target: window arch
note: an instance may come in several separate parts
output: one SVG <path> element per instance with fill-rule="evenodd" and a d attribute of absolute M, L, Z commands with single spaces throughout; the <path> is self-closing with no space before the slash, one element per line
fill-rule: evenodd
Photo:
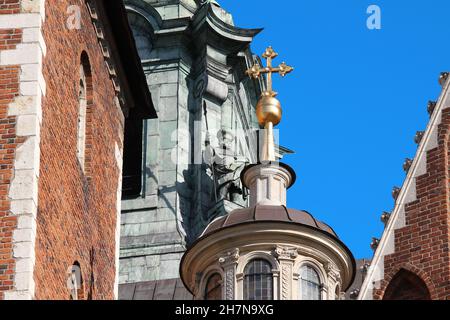
<path fill-rule="evenodd" d="M 431 300 L 431 296 L 427 286 L 425 282 L 421 278 L 415 274 L 405 269 L 401 269 L 392 279 L 387 288 L 383 297 L 383 300 Z"/>
<path fill-rule="evenodd" d="M 247 264 L 244 270 L 244 300 L 273 300 L 273 277 L 271 264 L 267 260 L 261 259 L 254 259 Z"/>
<path fill-rule="evenodd" d="M 208 278 L 206 283 L 204 297 L 205 295 L 205 300 L 222 300 L 222 278 L 220 274 L 216 273 L 215 273 L 208 277 Z"/>
<path fill-rule="evenodd" d="M 81 267 L 78 261 L 75 261 L 68 269 L 68 273 L 67 286 L 70 290 L 70 294 L 69 299 L 72 300 L 85 300 L 85 296 L 84 285 L 82 274 Z"/>
<path fill-rule="evenodd" d="M 300 268 L 300 296 L 299 294 L 301 300 L 321 300 L 321 292 L 322 286 L 319 275 L 315 268 L 309 265 L 305 265 Z"/>
<path fill-rule="evenodd" d="M 77 157 L 83 170 L 86 168 L 86 156 L 88 143 L 88 139 L 91 134 L 89 124 L 93 95 L 91 67 L 87 53 L 83 52 L 81 56 L 80 66 L 78 102 L 78 110 L 77 133 Z"/>
<path fill-rule="evenodd" d="M 127 13 L 129 22 L 132 30 L 139 56 L 143 60 L 150 59 L 153 46 L 153 41 L 154 31 L 152 26 L 146 18 L 139 13 L 134 11 L 129 10 Z"/>

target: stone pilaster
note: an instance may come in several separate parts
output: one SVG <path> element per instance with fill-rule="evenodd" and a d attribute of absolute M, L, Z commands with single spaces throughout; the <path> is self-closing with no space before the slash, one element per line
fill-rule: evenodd
<path fill-rule="evenodd" d="M 293 272 L 293 268 L 295 260 L 298 255 L 296 248 L 277 246 L 273 253 L 278 260 L 280 264 L 280 300 L 292 300 L 292 294 Z"/>
<path fill-rule="evenodd" d="M 222 266 L 224 270 L 224 279 L 223 284 L 224 300 L 235 300 L 236 294 L 236 272 L 239 256 L 239 249 L 234 249 L 234 250 L 226 253 L 226 254 L 219 258 L 219 262 Z"/>

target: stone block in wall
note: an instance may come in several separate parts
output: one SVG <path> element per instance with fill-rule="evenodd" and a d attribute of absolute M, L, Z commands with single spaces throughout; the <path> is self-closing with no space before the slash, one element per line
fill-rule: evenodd
<path fill-rule="evenodd" d="M 165 171 L 176 170 L 177 165 L 176 161 L 177 163 L 176 151 L 175 154 L 173 149 L 167 149 L 165 150 L 161 150 L 159 151 L 160 157 L 159 155 L 160 163 L 159 168 L 160 170 Z"/>
<path fill-rule="evenodd" d="M 177 120 L 178 116 L 178 99 L 175 95 L 175 97 L 162 97 L 158 100 L 160 100 L 159 110 L 159 114 L 158 114 L 160 121 L 172 121 Z"/>
<path fill-rule="evenodd" d="M 178 138 L 177 121 L 163 121 L 165 122 L 160 122 L 160 148 L 163 149 L 172 149 L 177 146 Z"/>
<path fill-rule="evenodd" d="M 152 136 L 159 135 L 159 119 L 148 119 L 147 121 L 146 119 L 147 125 L 147 136 Z"/>

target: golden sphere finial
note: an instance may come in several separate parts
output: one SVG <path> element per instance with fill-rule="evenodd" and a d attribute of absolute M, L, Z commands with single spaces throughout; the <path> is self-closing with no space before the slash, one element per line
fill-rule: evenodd
<path fill-rule="evenodd" d="M 264 127 L 268 122 L 272 122 L 274 126 L 278 125 L 280 123 L 282 116 L 282 112 L 281 105 L 280 101 L 271 95 L 262 95 L 257 104 L 256 109 L 256 113 L 259 124 Z"/>

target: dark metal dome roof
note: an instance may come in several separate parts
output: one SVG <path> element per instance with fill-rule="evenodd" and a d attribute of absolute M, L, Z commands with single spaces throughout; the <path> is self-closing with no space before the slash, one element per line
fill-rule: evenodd
<path fill-rule="evenodd" d="M 246 223 L 257 222 L 285 222 L 303 225 L 317 229 L 326 233 L 338 239 L 338 236 L 330 226 L 322 222 L 317 220 L 307 211 L 301 211 L 293 209 L 289 209 L 284 206 L 274 206 L 256 205 L 255 207 L 236 210 L 227 215 L 215 220 L 207 226 L 202 236 L 202 237 L 215 232 L 221 229 Z"/>

